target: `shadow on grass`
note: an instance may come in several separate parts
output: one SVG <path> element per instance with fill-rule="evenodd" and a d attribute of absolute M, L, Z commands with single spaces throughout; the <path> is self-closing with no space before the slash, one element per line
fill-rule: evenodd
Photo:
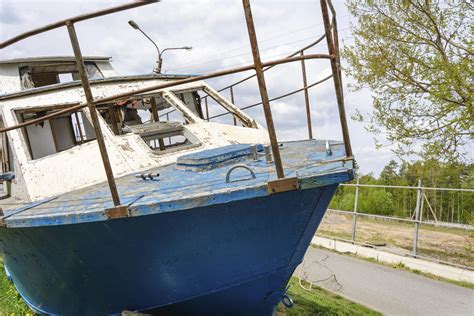
<path fill-rule="evenodd" d="M 301 287 L 297 278 L 293 277 L 290 281 L 290 287 L 287 294 L 293 299 L 294 303 L 293 307 L 287 308 L 281 304 L 277 307 L 276 316 L 331 315 L 381 315 L 381 314 L 361 305 L 348 300 L 340 296 L 327 291 L 318 287 L 313 287 L 311 291 L 306 290 Z M 309 284 L 303 281 L 305 288 L 309 287 Z"/>

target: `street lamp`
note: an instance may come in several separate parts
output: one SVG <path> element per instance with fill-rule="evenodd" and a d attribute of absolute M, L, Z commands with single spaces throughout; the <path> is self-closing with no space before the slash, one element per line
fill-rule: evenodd
<path fill-rule="evenodd" d="M 160 50 L 155 42 L 142 30 L 140 28 L 137 23 L 136 23 L 132 20 L 128 21 L 128 23 L 131 27 L 135 29 L 140 31 L 149 41 L 151 41 L 156 48 L 158 53 L 158 57 L 156 63 L 156 67 L 152 70 L 156 73 L 159 74 L 161 73 L 162 65 L 162 55 L 165 51 L 172 50 L 192 50 L 192 47 L 189 46 L 177 47 L 166 48 L 161 51 Z"/>

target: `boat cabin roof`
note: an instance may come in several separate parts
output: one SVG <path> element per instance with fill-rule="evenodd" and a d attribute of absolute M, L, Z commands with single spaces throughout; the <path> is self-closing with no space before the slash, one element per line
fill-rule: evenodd
<path fill-rule="evenodd" d="M 81 86 L 81 83 L 77 69 L 74 56 L 43 56 L 41 57 L 19 58 L 7 60 L 0 60 L 0 100 L 9 99 L 39 93 L 58 90 L 72 87 Z M 86 56 L 83 58 L 86 68 L 86 72 L 92 85 L 100 83 L 108 83 L 130 81 L 159 79 L 168 80 L 181 79 L 191 77 L 187 75 L 159 74 L 153 74 L 126 76 L 118 76 L 111 64 L 112 58 L 107 56 Z"/>
<path fill-rule="evenodd" d="M 75 56 L 38 56 L 40 57 L 17 58 L 6 60 L 0 60 L 0 65 L 7 64 L 33 64 L 37 63 L 40 64 L 49 63 L 56 62 L 54 63 L 65 62 L 75 62 Z M 105 56 L 84 56 L 84 61 L 111 61 L 113 57 Z"/>

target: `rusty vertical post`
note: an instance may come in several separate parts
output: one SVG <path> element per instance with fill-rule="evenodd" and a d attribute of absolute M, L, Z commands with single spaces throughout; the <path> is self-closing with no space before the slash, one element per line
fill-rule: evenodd
<path fill-rule="evenodd" d="M 66 24 L 74 53 L 77 67 L 81 80 L 91 118 L 102 159 L 114 205 L 119 207 L 120 203 L 120 198 L 117 189 L 112 169 L 106 147 L 95 106 L 93 102 L 93 97 L 88 78 L 85 70 L 85 66 L 74 26 L 72 22 L 68 21 Z"/>
<path fill-rule="evenodd" d="M 151 110 L 154 122 L 159 122 L 158 108 L 157 106 L 156 99 L 153 95 L 152 97 L 150 97 Z M 165 150 L 165 146 L 162 138 L 159 138 L 158 140 L 160 151 L 161 151 Z"/>
<path fill-rule="evenodd" d="M 313 139 L 312 130 L 311 116 L 310 109 L 309 96 L 308 91 L 307 80 L 305 62 L 304 60 L 301 60 L 301 64 L 303 80 L 305 101 L 306 109 L 307 122 L 308 132 L 308 136 L 310 140 Z M 304 52 L 303 49 L 300 53 L 301 56 L 304 56 Z"/>
<path fill-rule="evenodd" d="M 115 135 L 119 135 L 119 132 L 117 124 L 116 117 L 114 111 L 116 110 L 113 105 L 108 105 L 108 111 L 111 122 L 112 129 Z"/>
<path fill-rule="evenodd" d="M 284 173 L 280 153 L 271 110 L 263 71 L 261 62 L 256 34 L 249 0 L 242 0 L 245 13 L 248 33 L 253 55 L 254 65 L 258 82 L 264 112 L 271 145 L 277 174 L 278 178 L 284 178 Z"/>
<path fill-rule="evenodd" d="M 209 113 L 208 104 L 208 100 L 207 96 L 203 99 L 205 99 L 205 103 L 206 113 L 207 120 L 209 123 Z"/>
<path fill-rule="evenodd" d="M 235 105 L 234 101 L 233 86 L 231 86 L 230 89 L 231 103 Z M 234 115 L 232 115 L 233 119 L 233 123 L 235 127 L 237 124 L 237 123 L 236 119 Z"/>
<path fill-rule="evenodd" d="M 340 71 L 339 56 L 335 45 L 332 32 L 331 31 L 331 25 L 329 17 L 328 6 L 326 0 L 320 0 L 322 14 L 326 37 L 329 53 L 332 56 L 331 61 L 331 66 L 335 88 L 341 126 L 345 148 L 346 156 L 352 156 L 352 151 L 348 129 L 344 103 L 341 74 Z"/>

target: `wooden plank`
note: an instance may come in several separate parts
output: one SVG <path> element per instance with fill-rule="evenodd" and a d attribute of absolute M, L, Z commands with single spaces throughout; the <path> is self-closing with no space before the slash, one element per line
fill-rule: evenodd
<path fill-rule="evenodd" d="M 129 217 L 130 215 L 129 211 L 128 206 L 124 205 L 121 205 L 111 208 L 105 210 L 105 215 L 110 219 L 120 218 Z"/>
<path fill-rule="evenodd" d="M 268 191 L 270 194 L 275 193 L 290 191 L 299 189 L 299 184 L 297 176 L 292 178 L 285 178 L 272 181 L 269 181 L 267 185 L 268 185 Z"/>

